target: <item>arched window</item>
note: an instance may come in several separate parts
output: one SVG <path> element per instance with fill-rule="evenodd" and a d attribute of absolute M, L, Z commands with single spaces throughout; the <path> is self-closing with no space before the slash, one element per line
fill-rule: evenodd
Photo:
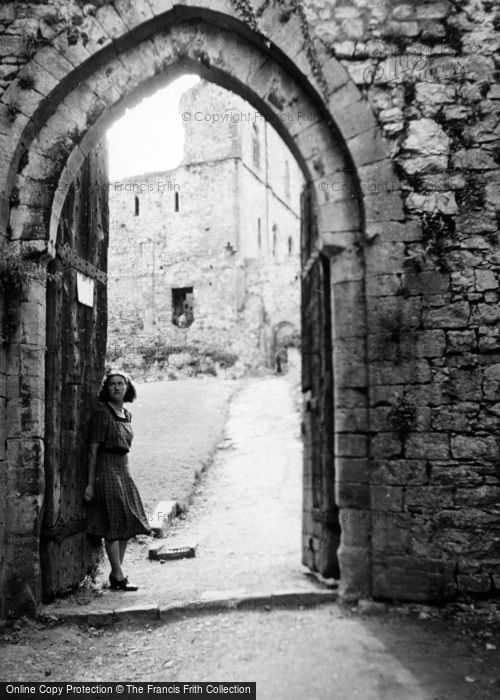
<path fill-rule="evenodd" d="M 293 241 L 292 236 L 289 236 L 288 239 L 288 255 L 291 255 L 293 251 Z"/>
<path fill-rule="evenodd" d="M 139 197 L 137 196 L 135 196 L 134 201 L 134 216 L 139 216 Z"/>
<path fill-rule="evenodd" d="M 253 163 L 256 168 L 260 168 L 260 149 L 259 130 L 256 124 L 253 122 L 252 139 L 252 151 Z"/>
<path fill-rule="evenodd" d="M 175 212 L 179 212 L 179 193 L 177 192 L 175 192 L 174 199 Z"/>

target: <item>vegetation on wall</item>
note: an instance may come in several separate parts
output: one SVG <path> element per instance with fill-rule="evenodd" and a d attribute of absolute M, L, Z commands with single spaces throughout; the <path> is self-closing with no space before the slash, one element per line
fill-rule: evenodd
<path fill-rule="evenodd" d="M 41 281 L 43 273 L 36 262 L 25 257 L 20 253 L 12 249 L 6 241 L 0 244 L 0 290 L 4 303 L 0 342 L 9 342 L 13 337 L 19 325 L 21 317 L 21 301 L 26 298 L 31 286 L 34 281 Z"/>

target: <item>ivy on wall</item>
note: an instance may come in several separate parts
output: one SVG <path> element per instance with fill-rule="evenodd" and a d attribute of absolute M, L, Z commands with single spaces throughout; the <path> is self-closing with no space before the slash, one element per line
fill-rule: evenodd
<path fill-rule="evenodd" d="M 286 24 L 293 15 L 298 17 L 308 60 L 313 74 L 320 85 L 324 96 L 327 96 L 327 83 L 324 77 L 321 63 L 318 57 L 305 12 L 300 0 L 267 0 L 255 11 L 251 0 L 231 0 L 231 2 L 239 14 L 242 20 L 251 30 L 256 32 L 260 31 L 258 20 L 262 15 L 271 2 L 281 8 L 281 12 L 279 16 L 279 21 Z"/>

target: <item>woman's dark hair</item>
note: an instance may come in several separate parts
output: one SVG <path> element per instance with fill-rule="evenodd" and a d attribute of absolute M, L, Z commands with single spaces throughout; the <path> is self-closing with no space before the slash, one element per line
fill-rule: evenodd
<path fill-rule="evenodd" d="M 113 373 L 111 372 L 105 376 L 98 395 L 98 400 L 104 403 L 110 401 L 109 388 L 109 382 L 112 377 L 119 376 L 123 378 L 127 385 L 127 389 L 124 398 L 124 402 L 133 402 L 137 396 L 136 388 L 131 380 L 127 375 L 127 377 L 120 373 Z"/>

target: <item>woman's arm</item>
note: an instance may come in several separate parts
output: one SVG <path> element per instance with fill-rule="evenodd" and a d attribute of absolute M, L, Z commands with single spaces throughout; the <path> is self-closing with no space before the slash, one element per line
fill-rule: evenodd
<path fill-rule="evenodd" d="M 85 500 L 90 501 L 94 496 L 95 477 L 96 469 L 96 464 L 97 452 L 99 443 L 95 442 L 91 442 L 89 449 L 89 456 L 88 467 L 89 473 L 88 480 L 88 484 L 86 488 L 84 496 Z"/>

